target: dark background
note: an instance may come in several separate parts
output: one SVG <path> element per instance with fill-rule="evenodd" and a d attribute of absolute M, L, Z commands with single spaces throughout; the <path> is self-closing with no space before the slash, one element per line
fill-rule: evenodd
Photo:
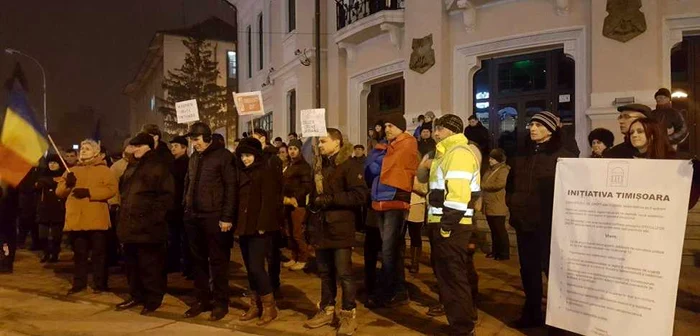
<path fill-rule="evenodd" d="M 82 139 L 93 135 L 98 120 L 100 121 L 102 141 L 110 151 L 119 151 L 123 140 L 128 136 L 128 97 L 122 93 L 123 89 L 135 75 L 146 54 L 146 49 L 156 31 L 180 28 L 193 25 L 215 15 L 235 26 L 235 13 L 223 0 L 121 0 L 117 1 L 95 0 L 0 0 L 0 81 L 9 77 L 17 61 L 21 64 L 29 83 L 29 96 L 38 119 L 43 121 L 43 105 L 41 72 L 33 62 L 22 56 L 4 54 L 4 48 L 14 48 L 34 57 L 44 66 L 47 77 L 47 91 L 49 131 L 59 146 L 69 147 Z"/>

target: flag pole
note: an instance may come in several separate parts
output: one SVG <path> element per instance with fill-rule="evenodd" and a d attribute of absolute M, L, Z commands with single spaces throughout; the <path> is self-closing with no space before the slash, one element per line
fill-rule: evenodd
<path fill-rule="evenodd" d="M 57 147 L 54 141 L 50 135 L 50 134 L 47 133 L 47 136 L 50 142 L 54 149 L 57 153 L 61 161 L 69 174 L 72 171 L 70 170 L 61 154 L 61 152 Z"/>

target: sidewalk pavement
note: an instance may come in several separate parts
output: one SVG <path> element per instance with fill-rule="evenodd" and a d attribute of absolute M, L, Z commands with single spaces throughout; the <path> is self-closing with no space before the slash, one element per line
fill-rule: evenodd
<path fill-rule="evenodd" d="M 169 276 L 169 288 L 162 307 L 152 316 L 159 322 L 144 321 L 144 325 L 160 323 L 170 330 L 187 330 L 201 326 L 239 331 L 259 335 L 335 335 L 335 330 L 329 326 L 309 331 L 303 327 L 303 322 L 316 312 L 316 304 L 320 299 L 320 281 L 314 273 L 294 272 L 283 269 L 281 277 L 283 298 L 278 304 L 280 311 L 278 319 L 264 327 L 257 327 L 254 322 L 240 323 L 237 318 L 248 306 L 242 298 L 248 283 L 237 244 L 233 253 L 230 280 L 232 291 L 229 315 L 221 321 L 207 322 L 208 313 L 193 319 L 181 318 L 189 303 L 193 303 L 192 284 L 177 273 Z M 32 305 L 56 305 L 56 312 L 63 311 L 66 304 L 76 303 L 92 305 L 99 308 L 76 310 L 72 318 L 34 320 L 34 325 L 55 324 L 57 320 L 75 324 L 81 335 L 102 334 L 107 331 L 117 334 L 130 333 L 123 320 L 139 321 L 138 309 L 124 312 L 111 312 L 102 324 L 88 324 L 92 316 L 109 312 L 113 306 L 127 297 L 128 290 L 124 273 L 118 268 L 111 268 L 109 284 L 112 292 L 95 294 L 90 291 L 71 296 L 64 296 L 70 286 L 73 266 L 70 252 L 61 253 L 60 263 L 41 265 L 35 253 L 19 250 L 13 275 L 0 275 L 0 288 L 13 290 L 0 290 L 0 308 L 16 299 L 16 292 L 51 298 L 51 302 L 27 299 L 25 312 L 33 312 Z M 433 318 L 424 315 L 428 307 L 437 303 L 436 282 L 428 263 L 428 255 L 424 253 L 419 275 L 406 273 L 412 303 L 402 307 L 369 311 L 360 302 L 364 301 L 362 248 L 356 248 L 353 255 L 355 280 L 358 285 L 358 335 L 444 335 L 447 322 L 445 317 Z M 478 252 L 475 258 L 479 279 L 479 321 L 477 327 L 477 335 L 525 335 L 532 336 L 547 335 L 548 331 L 543 328 L 519 331 L 508 326 L 519 314 L 524 298 L 520 281 L 517 257 L 508 261 L 495 261 Z M 686 267 L 681 270 L 674 335 L 697 334 L 700 329 L 700 268 Z M 27 316 L 17 316 L 13 311 L 14 322 L 4 323 L 14 329 L 14 323 L 22 323 Z M 6 320 L 4 310 L 0 310 L 0 321 Z M 4 325 L 0 322 L 0 330 L 4 330 Z"/>

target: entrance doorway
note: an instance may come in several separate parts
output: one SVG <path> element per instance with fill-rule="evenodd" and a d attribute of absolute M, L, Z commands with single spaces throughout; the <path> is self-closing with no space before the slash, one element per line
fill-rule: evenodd
<path fill-rule="evenodd" d="M 481 60 L 481 68 L 474 76 L 474 113 L 484 126 L 488 128 L 491 136 L 491 148 L 503 148 L 510 159 L 524 152 L 526 143 L 529 138 L 528 125 L 532 116 L 537 113 L 546 110 L 559 115 L 567 136 L 573 137 L 575 133 L 575 62 L 565 55 L 562 49 L 547 51 L 508 57 L 485 59 Z"/>
<path fill-rule="evenodd" d="M 678 149 L 679 152 L 688 152 L 694 155 L 700 154 L 700 127 L 698 124 L 700 112 L 700 106 L 698 105 L 700 101 L 700 36 L 689 36 L 683 38 L 682 43 L 675 47 L 672 51 L 671 57 L 672 99 L 672 104 L 674 108 L 682 111 L 689 129 L 689 135 L 687 140 L 679 144 Z"/>
<path fill-rule="evenodd" d="M 398 78 L 392 79 L 370 85 L 370 92 L 367 98 L 367 125 L 368 129 L 373 129 L 376 122 L 386 120 L 387 116 L 396 115 L 403 116 L 405 110 L 404 80 L 402 76 Z M 365 136 L 367 131 L 365 129 Z"/>

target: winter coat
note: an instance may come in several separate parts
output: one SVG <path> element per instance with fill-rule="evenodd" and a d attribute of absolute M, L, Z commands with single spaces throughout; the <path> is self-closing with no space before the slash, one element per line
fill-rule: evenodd
<path fill-rule="evenodd" d="M 651 112 L 650 118 L 657 120 L 663 125 L 666 130 L 670 130 L 671 132 L 668 136 L 669 142 L 673 145 L 683 142 L 687 138 L 689 131 L 685 119 L 680 111 L 669 106 L 658 108 Z"/>
<path fill-rule="evenodd" d="M 103 160 L 93 159 L 92 161 L 79 163 L 71 169 L 75 176 L 77 181 L 74 188 L 67 188 L 65 181 L 67 171 L 59 181 L 56 191 L 57 195 L 62 198 L 67 198 L 66 203 L 66 213 L 64 231 L 108 230 L 111 226 L 109 213 L 108 200 L 118 193 L 118 184 L 116 179 Z M 91 197 L 80 199 L 76 198 L 72 195 L 72 191 L 77 188 L 88 188 Z"/>
<path fill-rule="evenodd" d="M 283 196 L 282 198 L 284 184 L 283 175 L 283 163 L 278 154 L 279 151 L 277 147 L 268 144 L 263 150 L 263 161 L 267 162 L 269 175 L 266 176 L 274 181 L 273 189 L 269 192 L 280 195 L 278 203 L 270 203 L 266 210 L 272 211 L 277 215 L 276 220 L 281 229 L 284 224 L 284 213 Z"/>
<path fill-rule="evenodd" d="M 39 200 L 37 210 L 37 215 L 36 219 L 38 223 L 62 223 L 65 219 L 65 199 L 61 198 L 56 195 L 56 189 L 58 185 L 58 181 L 63 174 L 65 170 L 61 169 L 56 171 L 45 170 L 37 181 L 37 188 L 39 191 Z"/>
<path fill-rule="evenodd" d="M 171 166 L 173 162 L 175 159 L 169 147 L 165 142 L 161 141 L 159 141 L 158 146 L 154 150 L 158 155 L 159 156 L 161 161 Z"/>
<path fill-rule="evenodd" d="M 261 231 L 266 232 L 278 231 L 281 225 L 279 214 L 275 211 L 268 210 L 279 208 L 282 203 L 283 198 L 279 190 L 279 184 L 272 176 L 277 173 L 276 168 L 260 157 L 256 155 L 255 162 L 248 167 L 245 167 L 240 160 L 236 159 L 238 167 L 237 172 L 237 187 L 238 191 L 237 216 L 236 226 L 234 234 L 238 236 L 251 235 L 257 234 Z"/>
<path fill-rule="evenodd" d="M 330 157 L 324 157 L 322 173 L 323 177 L 323 193 L 332 196 L 332 202 L 327 208 L 319 211 L 315 210 L 310 206 L 311 215 L 310 215 L 307 229 L 311 243 L 317 249 L 349 248 L 355 246 L 355 212 L 362 206 L 366 204 L 369 198 L 369 191 L 365 183 L 363 173 L 363 166 L 349 159 L 353 149 L 352 144 L 346 143 L 337 154 Z M 309 200 L 313 200 L 318 196 L 315 187 Z"/>
<path fill-rule="evenodd" d="M 169 214 L 172 220 L 181 220 L 184 215 L 183 201 L 185 189 L 185 179 L 188 171 L 189 157 L 185 154 L 179 158 L 175 159 L 171 168 L 171 170 L 174 180 L 175 191 L 173 199 L 174 203 L 173 207 Z"/>
<path fill-rule="evenodd" d="M 637 149 L 632 146 L 625 136 L 625 141 L 619 144 L 612 147 L 603 152 L 603 158 L 633 158 L 636 153 L 637 153 Z"/>
<path fill-rule="evenodd" d="M 554 138 L 542 144 L 531 144 L 526 155 L 515 158 L 515 170 L 509 174 L 513 192 L 507 199 L 511 217 L 510 223 L 516 230 L 527 231 L 534 231 L 540 228 L 551 228 L 552 212 L 554 192 L 554 182 L 556 166 L 558 158 L 577 157 L 565 148 L 559 139 Z"/>
<path fill-rule="evenodd" d="M 17 187 L 19 194 L 19 212 L 18 214 L 20 218 L 35 218 L 39 196 L 38 190 L 36 190 L 35 185 L 39 176 L 38 168 L 32 168 Z"/>
<path fill-rule="evenodd" d="M 418 150 L 420 154 L 421 158 L 422 157 L 431 152 L 434 152 L 436 147 L 436 143 L 434 139 L 433 138 L 429 138 L 427 139 L 422 139 L 418 140 Z"/>
<path fill-rule="evenodd" d="M 412 192 L 411 197 L 410 209 L 407 217 L 407 221 L 417 223 L 422 223 L 425 221 L 426 209 L 426 196 L 428 191 L 428 187 L 426 183 L 419 182 L 417 176 L 414 180 L 414 192 Z"/>
<path fill-rule="evenodd" d="M 232 163 L 233 154 L 220 145 L 214 142 L 202 152 L 194 152 L 189 160 L 187 173 L 184 184 L 185 195 L 184 204 L 186 218 L 209 217 L 217 217 L 220 221 L 232 223 L 234 218 L 235 201 L 236 193 L 235 168 Z"/>
<path fill-rule="evenodd" d="M 483 201 L 483 208 L 482 212 L 487 216 L 506 216 L 508 213 L 508 208 L 506 204 L 506 193 L 505 189 L 510 170 L 510 166 L 504 163 L 500 163 L 490 167 L 481 180 L 481 186 Z"/>
<path fill-rule="evenodd" d="M 475 143 L 479 147 L 480 151 L 487 153 L 489 152 L 490 142 L 490 135 L 488 129 L 480 122 L 475 126 L 467 126 L 464 131 L 464 135 L 468 138 L 467 139 Z"/>
<path fill-rule="evenodd" d="M 167 239 L 167 227 L 166 214 L 168 210 L 172 208 L 175 188 L 170 166 L 165 159 L 152 149 L 144 155 L 134 166 L 134 171 L 129 176 L 125 175 L 121 185 L 121 206 L 119 214 L 119 224 L 117 228 L 117 234 L 121 243 L 164 243 Z"/>
<path fill-rule="evenodd" d="M 118 182 L 120 181 L 122 176 L 126 170 L 129 164 L 126 158 L 123 158 L 113 163 L 109 168 L 112 173 L 113 173 L 115 177 Z M 120 195 L 118 192 L 115 196 L 107 202 L 111 205 L 119 205 L 121 202 Z"/>
<path fill-rule="evenodd" d="M 297 159 L 292 161 L 283 174 L 284 183 L 283 184 L 283 195 L 286 197 L 295 197 L 299 207 L 305 207 L 307 197 L 311 192 L 314 186 L 313 177 L 313 172 L 310 165 L 302 158 Z"/>
<path fill-rule="evenodd" d="M 3 243 L 8 243 L 12 241 L 16 241 L 17 230 L 16 223 L 18 212 L 18 207 L 19 197 L 17 189 L 10 186 L 1 181 L 0 182 L 0 249 Z"/>

